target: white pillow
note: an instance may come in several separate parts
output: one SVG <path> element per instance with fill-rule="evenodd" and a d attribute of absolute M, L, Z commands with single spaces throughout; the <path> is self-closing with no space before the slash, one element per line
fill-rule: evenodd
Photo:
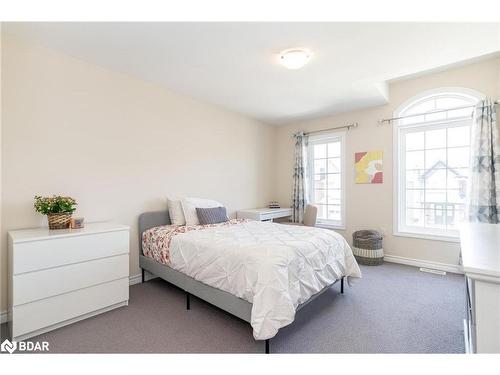
<path fill-rule="evenodd" d="M 180 199 L 175 199 L 167 198 L 168 205 L 168 209 L 171 222 L 172 225 L 185 225 L 186 223 L 184 213 Z"/>
<path fill-rule="evenodd" d="M 183 198 L 181 201 L 183 211 L 186 223 L 186 225 L 198 225 L 199 223 L 196 208 L 205 208 L 224 207 L 221 203 L 212 200 L 197 198 Z"/>

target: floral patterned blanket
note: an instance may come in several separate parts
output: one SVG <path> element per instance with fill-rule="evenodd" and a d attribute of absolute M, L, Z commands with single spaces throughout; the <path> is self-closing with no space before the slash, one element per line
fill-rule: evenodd
<path fill-rule="evenodd" d="M 154 260 L 163 264 L 170 265 L 170 245 L 173 238 L 179 234 L 186 233 L 192 231 L 201 230 L 214 227 L 220 227 L 233 225 L 249 221 L 246 219 L 233 219 L 226 222 L 216 224 L 196 225 L 185 226 L 167 225 L 154 227 L 142 233 L 142 247 L 144 256 L 154 259 Z"/>

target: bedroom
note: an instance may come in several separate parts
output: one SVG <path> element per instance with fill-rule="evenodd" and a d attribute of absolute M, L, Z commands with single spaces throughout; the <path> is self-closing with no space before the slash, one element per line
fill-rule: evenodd
<path fill-rule="evenodd" d="M 500 99 L 500 23 L 255 22 L 1 22 L 1 179 L 1 295 L 2 341 L 34 343 L 48 345 L 50 353 L 338 353 L 401 354 L 500 353 L 500 324 L 494 313 L 500 311 L 497 253 L 479 270 L 472 256 L 498 245 L 497 216 L 478 209 L 474 220 L 473 206 L 485 198 L 487 175 L 470 167 L 482 144 L 491 141 L 493 161 L 500 153 L 494 112 Z M 82 229 L 48 229 L 49 217 L 64 228 L 84 222 Z M 498 176 L 491 172 L 494 193 Z M 54 204 L 52 195 L 63 196 Z"/>

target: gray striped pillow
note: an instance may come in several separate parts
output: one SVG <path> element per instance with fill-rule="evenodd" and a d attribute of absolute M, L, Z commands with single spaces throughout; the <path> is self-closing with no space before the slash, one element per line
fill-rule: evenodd
<path fill-rule="evenodd" d="M 200 225 L 210 224 L 214 224 L 229 221 L 225 207 L 216 207 L 214 208 L 196 208 L 198 218 Z"/>

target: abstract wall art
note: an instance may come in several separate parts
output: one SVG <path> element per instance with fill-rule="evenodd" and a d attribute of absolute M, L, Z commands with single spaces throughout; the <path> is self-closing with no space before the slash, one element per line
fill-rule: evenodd
<path fill-rule="evenodd" d="M 368 184 L 383 183 L 383 151 L 369 151 L 367 152 L 359 152 L 355 153 L 355 184 Z"/>

